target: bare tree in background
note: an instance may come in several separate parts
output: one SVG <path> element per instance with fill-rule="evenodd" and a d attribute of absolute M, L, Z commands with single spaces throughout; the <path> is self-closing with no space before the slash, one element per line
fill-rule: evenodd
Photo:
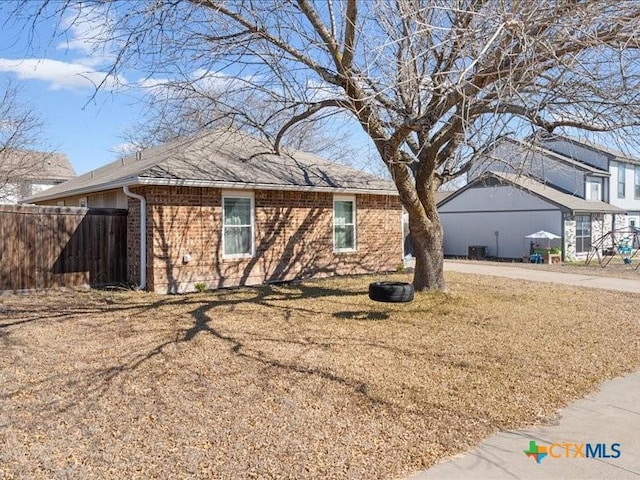
<path fill-rule="evenodd" d="M 93 2 L 113 22 L 111 39 L 119 52 L 110 73 L 125 75 L 132 66 L 146 73 L 148 82 L 196 91 L 204 84 L 215 85 L 224 93 L 215 99 L 215 112 L 234 124 L 248 126 L 270 139 L 276 152 L 294 125 L 326 115 L 348 115 L 370 138 L 395 183 L 407 212 L 416 255 L 415 289 L 443 289 L 443 234 L 433 195 L 440 185 L 467 173 L 474 154 L 485 149 L 502 136 L 570 128 L 591 132 L 612 131 L 635 138 L 640 120 L 639 47 L 640 2 L 611 0 L 504 1 L 448 0 L 325 0 L 193 0 L 186 2 Z M 50 2 L 55 14 L 68 14 L 78 8 L 78 1 Z M 269 108 L 256 110 L 253 99 Z"/>
<path fill-rule="evenodd" d="M 19 100 L 19 89 L 15 84 L 7 83 L 0 86 L 0 202 L 15 201 L 25 195 L 27 186 L 25 182 L 33 178 L 42 168 L 47 158 L 47 154 L 41 153 L 34 155 L 30 150 L 38 140 L 38 135 L 41 130 L 41 123 L 36 114 L 24 103 Z"/>
<path fill-rule="evenodd" d="M 125 129 L 123 136 L 126 148 L 118 153 L 129 154 L 142 149 L 192 134 L 204 128 L 237 128 L 260 137 L 274 138 L 278 132 L 278 127 L 282 122 L 275 121 L 273 117 L 280 112 L 272 112 L 274 105 L 270 102 L 260 102 L 254 98 L 250 105 L 247 98 L 236 109 L 244 108 L 248 112 L 253 112 L 250 121 L 238 121 L 238 117 L 220 106 L 222 100 L 229 101 L 226 91 L 177 88 L 172 84 L 154 85 L 145 97 L 146 110 L 141 120 Z M 328 117 L 308 119 L 298 123 L 289 130 L 283 140 L 283 147 L 321 155 L 328 160 L 360 169 L 365 169 L 380 174 L 378 159 L 362 151 L 362 146 L 351 143 L 352 132 L 346 119 L 339 119 L 335 114 Z M 258 120 L 258 114 L 269 120 Z"/>

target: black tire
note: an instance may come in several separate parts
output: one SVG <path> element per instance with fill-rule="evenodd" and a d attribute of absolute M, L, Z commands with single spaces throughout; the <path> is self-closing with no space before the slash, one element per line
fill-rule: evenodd
<path fill-rule="evenodd" d="M 374 282 L 369 284 L 369 298 L 374 301 L 396 303 L 411 302 L 414 298 L 414 289 L 412 284 L 403 282 Z"/>

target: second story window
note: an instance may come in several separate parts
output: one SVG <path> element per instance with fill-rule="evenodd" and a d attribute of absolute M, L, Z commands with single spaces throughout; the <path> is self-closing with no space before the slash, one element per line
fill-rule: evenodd
<path fill-rule="evenodd" d="M 626 172 L 625 165 L 621 163 L 618 163 L 618 198 L 625 198 L 625 182 Z"/>
<path fill-rule="evenodd" d="M 636 165 L 635 169 L 634 182 L 634 196 L 635 200 L 640 199 L 640 167 Z"/>
<path fill-rule="evenodd" d="M 598 201 L 602 200 L 601 195 L 601 183 L 598 181 L 587 181 L 586 198 L 587 200 Z"/>

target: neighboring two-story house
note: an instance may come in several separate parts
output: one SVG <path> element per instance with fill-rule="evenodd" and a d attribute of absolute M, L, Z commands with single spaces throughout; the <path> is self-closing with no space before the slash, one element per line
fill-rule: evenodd
<path fill-rule="evenodd" d="M 0 203 L 15 203 L 44 191 L 53 186 L 74 178 L 76 174 L 67 157 L 62 153 L 30 151 L 26 150 L 12 150 L 0 150 Z"/>
<path fill-rule="evenodd" d="M 566 137 L 551 135 L 537 135 L 535 143 L 505 138 L 476 162 L 469 174 L 468 185 L 438 204 L 445 235 L 445 254 L 455 256 L 467 255 L 470 247 L 483 247 L 489 257 L 520 258 L 527 255 L 532 242 L 524 237 L 542 229 L 561 237 L 551 245 L 561 249 L 565 259 L 580 259 L 586 257 L 594 245 L 603 248 L 611 246 L 611 237 L 606 234 L 616 230 L 619 240 L 622 236 L 631 235 L 629 227 L 640 226 L 640 161 L 611 150 Z"/>
<path fill-rule="evenodd" d="M 576 139 L 551 135 L 546 135 L 541 140 L 541 146 L 566 158 L 570 158 L 580 163 L 609 173 L 609 177 L 599 178 L 586 178 L 587 189 L 584 198 L 605 201 L 626 211 L 628 224 L 632 227 L 640 227 L 640 160 L 611 149 Z"/>

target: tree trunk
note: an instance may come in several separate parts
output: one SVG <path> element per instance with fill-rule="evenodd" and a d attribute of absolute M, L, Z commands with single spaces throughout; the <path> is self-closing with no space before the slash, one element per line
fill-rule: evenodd
<path fill-rule="evenodd" d="M 430 219 L 420 218 L 412 218 L 411 212 L 409 212 L 409 218 L 410 230 L 414 247 L 414 253 L 416 260 L 413 284 L 416 291 L 440 290 L 445 290 L 445 283 L 443 271 L 443 231 L 437 211 Z"/>
<path fill-rule="evenodd" d="M 407 167 L 410 160 L 397 151 L 394 156 L 388 155 L 384 142 L 379 142 L 378 148 L 389 169 L 400 195 L 400 199 L 409 216 L 409 228 L 414 248 L 414 253 L 416 260 L 413 284 L 415 291 L 446 290 L 443 271 L 443 230 L 438 213 L 435 199 L 434 176 L 434 170 L 423 170 L 422 178 L 415 178 Z M 424 187 L 418 189 L 418 184 Z"/>

